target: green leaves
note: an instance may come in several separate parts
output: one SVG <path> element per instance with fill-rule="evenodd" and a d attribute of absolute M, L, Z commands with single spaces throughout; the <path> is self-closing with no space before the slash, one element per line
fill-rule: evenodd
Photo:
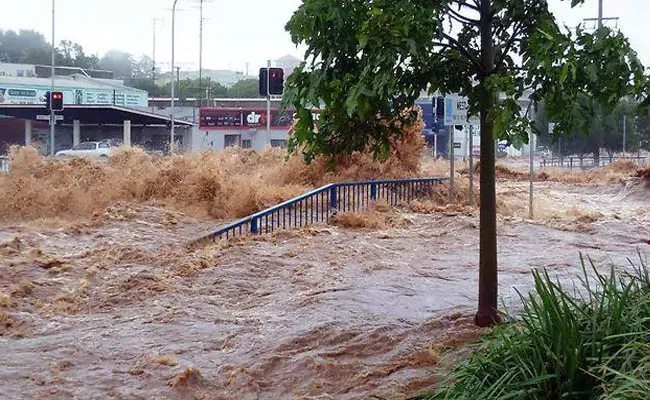
<path fill-rule="evenodd" d="M 401 119 L 400 112 L 409 107 L 423 92 L 458 93 L 468 95 L 470 111 L 475 114 L 479 112 L 480 84 L 486 85 L 493 98 L 485 112 L 492 122 L 495 132 L 485 132 L 515 144 L 525 142 L 532 115 L 524 116 L 519 103 L 525 92 L 534 102 L 545 100 L 547 117 L 556 123 L 555 135 L 590 131 L 591 98 L 605 111 L 613 110 L 620 99 L 626 96 L 647 96 L 648 80 L 643 67 L 624 36 L 607 28 L 591 31 L 561 29 L 548 9 L 547 0 L 493 0 L 490 7 L 491 31 L 494 65 L 481 58 L 480 31 L 475 21 L 481 17 L 473 2 L 441 0 L 305 0 L 286 26 L 295 43 L 306 45 L 306 65 L 288 79 L 285 104 L 305 109 L 315 106 L 327 109 L 326 118 L 320 121 L 318 130 L 302 131 L 295 138 L 296 145 L 318 154 L 348 153 L 369 147 L 384 151 L 391 136 L 400 136 L 399 124 L 378 123 Z M 581 0 L 572 0 L 572 5 L 581 4 Z M 310 128 L 302 125 L 297 130 Z"/>

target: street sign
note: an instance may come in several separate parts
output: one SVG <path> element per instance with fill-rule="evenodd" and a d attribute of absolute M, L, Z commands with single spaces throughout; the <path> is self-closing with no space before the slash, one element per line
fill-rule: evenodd
<path fill-rule="evenodd" d="M 460 125 L 464 126 L 481 124 L 479 118 L 475 116 L 471 116 L 468 120 L 468 115 L 469 105 L 466 97 L 455 95 L 445 96 L 444 103 L 444 125 L 447 126 Z"/>
<path fill-rule="evenodd" d="M 43 121 L 50 121 L 50 115 L 37 115 L 36 118 L 36 120 Z M 55 115 L 55 120 L 60 121 L 64 120 L 64 116 L 62 115 Z"/>

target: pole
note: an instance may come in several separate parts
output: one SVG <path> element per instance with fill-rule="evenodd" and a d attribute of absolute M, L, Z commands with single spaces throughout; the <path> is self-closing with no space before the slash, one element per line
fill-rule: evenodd
<path fill-rule="evenodd" d="M 534 173 L 534 141 L 535 139 L 531 129 L 529 132 L 529 219 L 534 219 L 533 206 L 533 195 Z"/>
<path fill-rule="evenodd" d="M 626 116 L 624 113 L 623 118 L 623 157 L 626 158 Z"/>
<path fill-rule="evenodd" d="M 155 86 L 155 82 L 156 76 L 155 77 L 156 70 L 156 23 L 157 21 L 155 17 L 153 20 L 153 38 L 152 59 L 152 82 Z"/>
<path fill-rule="evenodd" d="M 455 157 L 454 152 L 454 126 L 449 126 L 450 148 L 450 180 L 449 201 L 454 203 L 454 177 L 455 173 L 454 166 Z"/>
<path fill-rule="evenodd" d="M 598 27 L 599 29 L 602 28 L 603 12 L 603 0 L 599 0 L 598 19 Z"/>
<path fill-rule="evenodd" d="M 438 145 L 438 134 L 437 130 L 434 134 L 434 146 L 433 153 L 434 159 L 437 159 L 438 151 L 437 149 Z"/>
<path fill-rule="evenodd" d="M 271 107 L 270 84 L 270 76 L 271 60 L 268 60 L 267 63 L 267 86 L 266 84 L 267 90 L 267 124 L 266 130 L 267 128 L 267 145 L 270 145 L 271 137 L 270 131 L 271 123 Z"/>
<path fill-rule="evenodd" d="M 51 80 L 50 103 L 51 105 L 51 95 L 55 89 L 55 0 L 52 0 L 52 38 L 51 61 Z M 56 123 L 55 114 L 50 106 L 50 153 L 52 156 L 55 155 L 55 127 Z"/>
<path fill-rule="evenodd" d="M 170 138 L 170 154 L 174 154 L 174 135 L 175 131 L 174 110 L 175 84 L 174 80 L 175 60 L 175 15 L 176 5 L 179 0 L 174 0 L 172 11 L 172 32 L 171 55 L 171 104 L 170 117 L 171 121 Z"/>
<path fill-rule="evenodd" d="M 469 124 L 469 173 L 468 171 L 469 177 L 469 200 L 470 204 L 473 203 L 473 126 Z"/>
<path fill-rule="evenodd" d="M 203 0 L 200 0 L 200 27 L 199 50 L 199 106 L 202 107 L 202 95 L 203 97 L 202 88 L 202 54 L 203 22 Z"/>
<path fill-rule="evenodd" d="M 153 20 L 153 38 L 152 59 L 152 82 L 154 89 L 155 87 L 156 75 L 156 26 L 157 20 L 155 17 Z M 152 112 L 154 112 L 155 108 L 152 104 Z"/>

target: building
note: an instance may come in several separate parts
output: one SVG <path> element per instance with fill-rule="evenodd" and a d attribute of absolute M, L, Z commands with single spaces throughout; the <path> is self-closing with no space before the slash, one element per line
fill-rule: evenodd
<path fill-rule="evenodd" d="M 289 131 L 294 121 L 294 110 L 279 109 L 278 102 L 272 106 L 270 118 L 270 130 L 267 131 L 267 121 L 268 117 L 267 110 L 264 106 L 267 102 L 250 99 L 245 102 L 250 106 L 238 107 L 233 106 L 228 107 L 200 108 L 198 129 L 193 129 L 191 151 L 216 150 L 221 150 L 227 147 L 235 146 L 257 150 L 263 150 L 266 146 L 286 148 Z M 314 109 L 312 115 L 314 119 L 318 120 L 320 110 Z"/>
<path fill-rule="evenodd" d="M 47 78 L 51 77 L 51 66 L 47 65 L 16 64 L 10 63 L 0 63 L 0 77 L 8 76 L 9 77 L 25 77 L 29 78 L 34 77 L 43 78 Z M 113 79 L 114 75 L 113 71 L 97 70 L 90 70 L 77 67 L 55 66 L 55 76 L 66 76 L 78 74 L 88 77 L 102 79 Z"/>
<path fill-rule="evenodd" d="M 203 69 L 201 75 L 203 79 L 209 79 L 220 84 L 225 87 L 229 88 L 239 81 L 251 79 L 255 80 L 258 79 L 258 75 L 247 75 L 243 72 L 230 70 L 221 70 Z M 199 70 L 183 70 L 182 68 L 174 78 L 182 80 L 190 79 L 194 80 L 199 78 Z M 170 82 L 171 73 L 165 73 L 158 77 L 156 82 L 160 85 L 164 85 Z"/>
<path fill-rule="evenodd" d="M 93 78 L 78 74 L 68 76 L 56 76 L 54 84 L 55 90 L 63 92 L 64 98 L 64 104 L 86 104 L 90 105 L 109 104 L 131 107 L 146 107 L 148 103 L 148 92 L 125 86 L 119 81 Z M 51 90 L 51 78 L 0 76 L 0 104 L 45 104 L 45 93 Z"/>
<path fill-rule="evenodd" d="M 81 141 L 111 139 L 128 144 L 146 145 L 157 150 L 163 150 L 168 146 L 170 139 L 169 131 L 170 115 L 152 113 L 148 109 L 148 92 L 126 86 L 119 80 L 92 77 L 85 71 L 79 73 L 80 69 L 63 67 L 61 71 L 63 76 L 55 75 L 54 90 L 63 92 L 65 110 L 57 115 L 57 125 L 54 146 L 55 151 L 71 148 Z M 4 73 L 0 78 L 0 154 L 4 153 L 9 145 L 16 144 L 33 145 L 43 154 L 49 153 L 50 146 L 49 123 L 49 114 L 45 106 L 46 93 L 51 90 L 52 84 L 51 79 L 39 77 L 39 66 L 11 64 L 0 64 Z M 179 149 L 190 144 L 192 122 L 175 119 L 178 130 L 175 139 Z M 109 76 L 101 71 L 94 71 L 94 75 Z"/>
<path fill-rule="evenodd" d="M 279 59 L 275 60 L 275 66 L 283 69 L 285 79 L 293 72 L 295 68 L 299 66 L 302 62 L 302 60 L 289 54 L 279 58 Z"/>

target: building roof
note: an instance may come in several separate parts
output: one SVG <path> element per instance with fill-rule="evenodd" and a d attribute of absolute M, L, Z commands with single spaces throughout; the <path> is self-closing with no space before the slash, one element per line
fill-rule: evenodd
<path fill-rule="evenodd" d="M 133 125 L 168 125 L 171 121 L 169 116 L 157 114 L 142 110 L 138 110 L 114 105 L 66 105 L 63 112 L 57 112 L 57 115 L 62 115 L 63 119 L 62 124 L 72 124 L 74 120 L 79 120 L 81 124 L 102 125 L 121 125 L 126 120 L 130 120 Z M 48 111 L 43 105 L 33 104 L 0 104 L 0 114 L 16 118 L 34 120 L 39 120 L 42 116 L 47 118 Z M 188 127 L 193 126 L 192 122 L 174 119 L 175 125 Z"/>
<path fill-rule="evenodd" d="M 280 61 L 278 62 L 302 62 L 302 60 L 290 54 L 287 54 L 275 60 L 276 62 Z"/>
<path fill-rule="evenodd" d="M 55 76 L 55 88 L 63 89 L 68 88 L 107 90 L 136 91 L 146 93 L 146 91 L 126 86 L 120 81 L 114 80 L 90 78 L 79 74 L 75 74 L 68 76 Z M 51 79 L 47 78 L 27 77 L 20 77 L 0 76 L 0 85 L 21 85 L 34 87 L 38 86 L 46 88 L 51 87 Z"/>

